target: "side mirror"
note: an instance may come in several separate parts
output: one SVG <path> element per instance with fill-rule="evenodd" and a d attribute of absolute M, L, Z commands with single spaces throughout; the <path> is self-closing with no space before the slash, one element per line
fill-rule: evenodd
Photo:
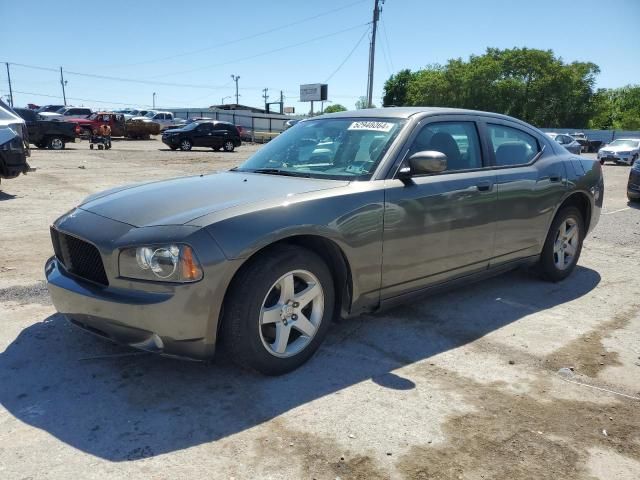
<path fill-rule="evenodd" d="M 403 180 L 408 179 L 414 176 L 437 173 L 441 173 L 447 169 L 447 158 L 444 153 L 436 151 L 419 151 L 410 156 L 408 160 L 408 165 L 400 169 L 399 178 Z"/>

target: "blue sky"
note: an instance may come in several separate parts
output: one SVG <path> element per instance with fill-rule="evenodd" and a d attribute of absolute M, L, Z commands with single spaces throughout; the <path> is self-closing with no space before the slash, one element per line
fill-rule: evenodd
<path fill-rule="evenodd" d="M 316 2 L 287 0 L 259 1 L 133 1 L 110 0 L 106 2 L 32 0 L 28 2 L 0 1 L 0 61 L 40 67 L 44 70 L 11 65 L 13 90 L 15 102 L 18 107 L 30 102 L 41 104 L 62 102 L 58 72 L 46 70 L 62 67 L 66 72 L 68 103 L 98 107 L 151 105 L 154 91 L 158 107 L 210 106 L 235 93 L 231 75 L 239 75 L 240 103 L 258 106 L 263 105 L 262 89 L 268 87 L 271 102 L 283 89 L 287 104 L 304 113 L 309 106 L 297 102 L 300 84 L 328 81 L 330 100 L 352 108 L 358 97 L 365 94 L 368 47 L 367 23 L 371 20 L 373 0 L 327 0 Z M 450 58 L 480 54 L 488 47 L 509 48 L 513 46 L 552 49 L 566 61 L 593 61 L 601 67 L 598 87 L 617 87 L 640 82 L 640 0 L 578 1 L 556 1 L 459 0 L 455 2 L 428 0 L 385 0 L 378 39 L 373 101 L 379 105 L 384 82 L 390 74 L 404 68 L 417 69 L 431 63 L 444 63 Z M 9 93 L 4 65 L 0 73 L 0 94 Z M 90 77 L 86 74 L 133 80 L 137 82 Z"/>

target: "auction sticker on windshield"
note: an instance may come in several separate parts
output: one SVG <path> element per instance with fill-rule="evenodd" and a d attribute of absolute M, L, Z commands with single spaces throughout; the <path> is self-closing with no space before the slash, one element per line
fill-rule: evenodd
<path fill-rule="evenodd" d="M 351 124 L 348 128 L 348 130 L 360 130 L 375 131 L 387 133 L 392 129 L 394 125 L 393 123 L 376 121 L 356 121 Z"/>

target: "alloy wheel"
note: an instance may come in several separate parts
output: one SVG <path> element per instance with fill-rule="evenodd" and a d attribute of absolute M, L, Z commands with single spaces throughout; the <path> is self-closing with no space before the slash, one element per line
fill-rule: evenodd
<path fill-rule="evenodd" d="M 269 290 L 262 304 L 258 325 L 262 344 L 271 355 L 282 358 L 294 356 L 306 348 L 311 342 L 322 322 L 324 311 L 324 291 L 317 277 L 307 270 L 296 270 L 287 273 L 278 279 Z"/>
<path fill-rule="evenodd" d="M 567 217 L 560 225 L 556 233 L 553 251 L 554 259 L 554 263 L 557 269 L 564 270 L 570 267 L 573 263 L 578 249 L 580 237 L 579 227 L 577 221 L 571 217 Z"/>
<path fill-rule="evenodd" d="M 52 139 L 50 145 L 52 149 L 56 150 L 60 150 L 62 149 L 64 145 L 63 141 L 59 138 L 58 139 L 57 137 Z"/>

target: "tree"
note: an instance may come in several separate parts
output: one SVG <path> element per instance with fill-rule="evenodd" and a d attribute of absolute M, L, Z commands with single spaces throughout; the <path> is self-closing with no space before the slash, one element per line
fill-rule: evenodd
<path fill-rule="evenodd" d="M 384 87 L 383 106 L 401 106 L 406 104 L 407 88 L 412 76 L 411 70 L 407 69 L 404 69 L 389 78 L 385 83 Z"/>
<path fill-rule="evenodd" d="M 347 108 L 340 104 L 333 104 L 324 109 L 324 113 L 334 113 L 338 112 L 347 111 Z"/>
<path fill-rule="evenodd" d="M 635 130 L 640 129 L 640 85 L 630 85 L 616 89 L 602 89 L 597 91 L 596 98 L 596 113 L 590 122 L 591 128 L 608 129 Z"/>
<path fill-rule="evenodd" d="M 450 60 L 444 65 L 432 64 L 419 71 L 402 70 L 388 79 L 384 88 L 384 103 L 398 105 L 442 106 L 491 111 L 511 115 L 538 126 L 547 127 L 586 127 L 596 110 L 595 76 L 600 72 L 598 66 L 588 62 L 565 63 L 550 50 L 541 50 L 524 48 L 502 49 L 489 48 L 483 55 L 471 55 L 467 61 L 460 58 Z"/>
<path fill-rule="evenodd" d="M 367 104 L 367 97 L 363 96 L 361 96 L 357 102 L 356 100 L 355 107 L 357 110 L 369 108 Z M 376 106 L 372 104 L 371 108 L 376 108 Z"/>

